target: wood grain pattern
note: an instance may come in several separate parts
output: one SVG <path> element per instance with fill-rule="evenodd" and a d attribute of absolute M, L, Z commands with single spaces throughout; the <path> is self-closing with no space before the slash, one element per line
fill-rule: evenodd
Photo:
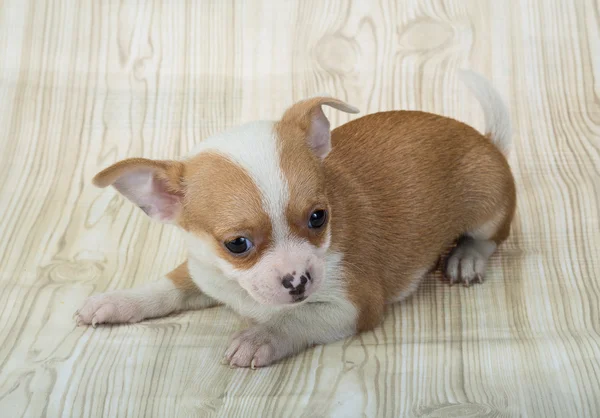
<path fill-rule="evenodd" d="M 4 417 L 71 416 L 205 416 L 560 417 L 600 417 L 600 12 L 597 1 L 529 0 L 517 3 L 492 1 L 248 1 L 148 2 L 2 0 L 0 7 L 0 371 L 0 415 Z M 475 69 L 490 78 L 510 104 L 515 144 L 511 160 L 519 190 L 519 206 L 511 238 L 494 258 L 484 286 L 447 288 L 432 276 L 409 301 L 390 307 L 384 325 L 373 332 L 314 349 L 261 371 L 233 370 L 218 364 L 230 334 L 244 326 L 239 317 L 224 308 L 215 308 L 127 326 L 77 329 L 70 317 L 87 295 L 104 290 L 131 287 L 169 271 L 185 256 L 178 231 L 152 223 L 111 190 L 94 189 L 89 182 L 96 171 L 121 158 L 136 156 L 167 158 L 182 154 L 208 135 L 229 126 L 259 118 L 276 118 L 292 101 L 325 91 L 359 107 L 365 113 L 398 108 L 421 109 L 455 117 L 482 128 L 482 113 L 452 71 L 460 66 Z M 352 117 L 338 112 L 328 112 L 335 127 Z"/>

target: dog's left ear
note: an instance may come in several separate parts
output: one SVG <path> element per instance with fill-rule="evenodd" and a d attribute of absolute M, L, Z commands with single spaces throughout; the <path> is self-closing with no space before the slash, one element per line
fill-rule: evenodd
<path fill-rule="evenodd" d="M 279 123 L 282 126 L 293 126 L 301 129 L 305 136 L 307 144 L 317 157 L 321 159 L 325 158 L 331 149 L 330 124 L 322 110 L 322 105 L 326 105 L 347 113 L 359 113 L 358 109 L 340 100 L 329 97 L 315 97 L 297 103 L 290 107 L 284 114 Z"/>

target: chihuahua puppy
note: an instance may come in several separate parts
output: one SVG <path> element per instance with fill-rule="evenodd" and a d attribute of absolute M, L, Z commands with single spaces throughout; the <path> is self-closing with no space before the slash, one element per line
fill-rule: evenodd
<path fill-rule="evenodd" d="M 75 315 L 78 324 L 132 323 L 180 311 L 224 304 L 256 323 L 233 338 L 223 358 L 229 366 L 262 367 L 316 344 L 326 344 L 375 327 L 382 321 L 385 304 L 400 301 L 416 290 L 423 277 L 434 268 L 440 256 L 454 243 L 443 270 L 450 283 L 482 282 L 489 257 L 507 237 L 515 209 L 515 184 L 505 156 L 511 139 L 508 111 L 500 97 L 485 79 L 471 71 L 460 74 L 484 108 L 486 135 L 458 121 L 438 115 L 416 111 L 387 111 L 361 117 L 331 131 L 321 106 L 326 105 L 347 113 L 358 113 L 355 108 L 335 98 L 319 97 L 297 102 L 286 111 L 280 120 L 249 123 L 202 141 L 191 156 L 177 160 L 126 159 L 98 173 L 92 182 L 99 187 L 111 186 L 157 221 L 175 224 L 184 232 L 189 259 L 157 281 L 134 289 L 113 291 L 89 297 Z"/>

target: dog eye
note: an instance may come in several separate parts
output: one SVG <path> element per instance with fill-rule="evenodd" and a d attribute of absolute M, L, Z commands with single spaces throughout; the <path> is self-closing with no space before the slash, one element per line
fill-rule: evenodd
<path fill-rule="evenodd" d="M 253 245 L 251 241 L 244 237 L 238 237 L 234 239 L 225 243 L 225 247 L 233 254 L 241 254 L 245 253 L 251 249 Z"/>
<path fill-rule="evenodd" d="M 324 210 L 318 209 L 320 210 L 316 210 L 310 215 L 309 222 L 309 227 L 312 228 L 320 228 L 326 223 L 327 217 L 327 212 Z"/>

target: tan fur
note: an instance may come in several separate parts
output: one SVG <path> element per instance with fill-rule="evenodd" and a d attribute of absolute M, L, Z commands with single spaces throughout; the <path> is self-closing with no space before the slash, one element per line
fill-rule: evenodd
<path fill-rule="evenodd" d="M 316 97 L 298 102 L 287 109 L 281 119 L 280 124 L 289 126 L 294 125 L 296 130 L 306 133 L 311 126 L 312 118 L 316 112 L 321 112 L 320 106 L 327 105 L 339 110 L 351 113 L 358 113 L 357 109 L 338 99 L 327 97 Z"/>
<path fill-rule="evenodd" d="M 212 240 L 221 257 L 227 260 L 238 268 L 247 269 L 254 265 L 271 245 L 271 224 L 268 216 L 263 209 L 259 190 L 245 170 L 225 157 L 215 153 L 204 152 L 185 162 L 185 190 L 184 207 L 180 224 L 184 229 Z M 251 252 L 243 257 L 235 256 L 224 248 L 224 243 L 240 236 L 250 237 L 255 247 Z"/>
<path fill-rule="evenodd" d="M 332 207 L 332 247 L 343 253 L 350 298 L 360 310 L 359 330 L 370 329 L 380 322 L 385 301 L 411 288 L 422 268 L 435 265 L 438 258 L 457 237 L 493 218 L 500 210 L 507 214 L 495 238 L 499 242 L 506 240 L 515 206 L 515 191 L 513 178 L 505 158 L 490 141 L 474 129 L 458 121 L 429 113 L 406 111 L 392 111 L 369 115 L 341 126 L 332 132 L 332 151 L 324 162 L 329 200 Z"/>
<path fill-rule="evenodd" d="M 196 285 L 193 281 L 189 272 L 187 260 L 181 264 L 165 276 L 173 283 L 173 285 L 177 288 L 182 290 L 191 292 L 196 291 L 200 291 Z"/>
<path fill-rule="evenodd" d="M 290 199 L 286 209 L 286 216 L 290 230 L 298 236 L 308 239 L 313 245 L 318 246 L 322 245 L 330 226 L 317 230 L 308 228 L 308 220 L 310 215 L 314 210 L 319 209 L 330 211 L 330 206 L 326 195 L 325 180 L 322 164 L 307 147 L 306 140 L 308 126 L 304 118 L 309 112 L 296 109 L 294 113 L 291 108 L 275 126 L 275 131 L 279 141 L 279 149 L 281 157 L 280 165 L 288 183 Z"/>

